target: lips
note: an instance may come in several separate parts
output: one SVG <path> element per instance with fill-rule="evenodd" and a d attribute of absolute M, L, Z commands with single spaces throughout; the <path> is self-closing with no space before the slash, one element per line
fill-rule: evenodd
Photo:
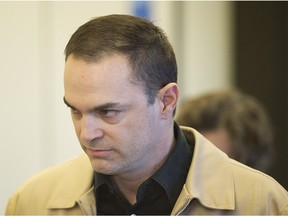
<path fill-rule="evenodd" d="M 101 158 L 108 157 L 110 154 L 111 156 L 111 154 L 113 150 L 109 149 L 88 149 L 87 147 L 87 154 L 91 156 L 92 157 L 97 157 Z"/>

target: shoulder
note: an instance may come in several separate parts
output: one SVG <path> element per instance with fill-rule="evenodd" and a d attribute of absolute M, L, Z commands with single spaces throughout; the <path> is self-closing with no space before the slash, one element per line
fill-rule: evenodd
<path fill-rule="evenodd" d="M 233 178 L 236 198 L 236 202 L 239 206 L 241 200 L 241 204 L 253 205 L 258 206 L 258 205 L 262 206 L 261 210 L 261 214 L 269 214 L 277 212 L 277 214 L 285 215 L 288 214 L 288 192 L 272 177 L 262 172 L 247 166 L 232 159 L 230 159 L 230 164 L 232 168 Z"/>
<path fill-rule="evenodd" d="M 232 168 L 235 184 L 239 184 L 238 185 L 246 183 L 246 189 L 247 187 L 247 182 L 249 182 L 249 187 L 253 187 L 262 191 L 266 191 L 268 192 L 269 190 L 274 191 L 278 191 L 276 192 L 285 196 L 288 203 L 288 194 L 286 190 L 272 177 L 266 174 L 265 173 L 250 167 L 246 165 L 232 159 L 229 159 L 230 164 Z"/>
<path fill-rule="evenodd" d="M 186 138 L 189 143 L 194 143 L 194 150 L 192 162 L 189 175 L 190 179 L 189 188 L 191 194 L 195 193 L 195 189 L 202 200 L 209 200 L 212 202 L 206 202 L 207 206 L 214 202 L 214 196 L 218 197 L 218 201 L 223 198 L 222 203 L 227 203 L 227 200 L 234 200 L 236 209 L 244 209 L 248 212 L 255 212 L 263 214 L 275 213 L 280 214 L 288 214 L 288 193 L 274 178 L 262 172 L 252 168 L 230 158 L 223 152 L 218 149 L 195 129 L 186 127 L 181 127 L 184 133 Z M 199 181 L 203 187 L 201 191 L 199 188 Z M 204 188 L 209 188 L 209 191 L 208 191 Z"/>
<path fill-rule="evenodd" d="M 83 155 L 53 167 L 47 168 L 31 177 L 13 194 L 8 203 L 6 213 L 21 213 L 25 212 L 39 214 L 42 210 L 47 208 L 47 206 L 56 202 L 63 206 L 70 206 L 74 204 L 76 199 L 78 198 L 90 188 L 93 177 L 93 171 L 88 157 L 84 153 Z"/>
<path fill-rule="evenodd" d="M 27 180 L 23 185 L 22 188 L 25 187 L 29 186 L 30 184 L 34 184 L 38 182 L 43 182 L 43 184 L 47 183 L 48 184 L 52 184 L 56 182 L 56 181 L 59 182 L 59 180 L 64 178 L 66 179 L 74 177 L 79 176 L 79 174 L 87 172 L 91 170 L 91 166 L 89 162 L 89 160 L 86 155 L 83 154 L 75 158 L 67 161 L 61 164 L 47 168 L 34 175 Z"/>

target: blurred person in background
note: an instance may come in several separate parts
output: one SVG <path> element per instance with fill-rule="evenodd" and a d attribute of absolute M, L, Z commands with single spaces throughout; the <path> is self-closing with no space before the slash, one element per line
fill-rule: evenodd
<path fill-rule="evenodd" d="M 273 135 L 273 129 L 268 115 L 263 105 L 255 98 L 249 95 L 243 93 L 238 90 L 227 90 L 225 91 L 216 91 L 210 92 L 184 100 L 178 111 L 176 119 L 178 124 L 185 126 L 193 127 L 200 132 L 217 147 L 223 151 L 230 157 L 256 169 L 260 170 L 264 172 L 268 172 L 272 164 L 274 154 Z"/>

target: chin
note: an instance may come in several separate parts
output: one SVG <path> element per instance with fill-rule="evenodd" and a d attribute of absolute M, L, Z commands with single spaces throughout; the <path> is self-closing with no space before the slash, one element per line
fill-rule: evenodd
<path fill-rule="evenodd" d="M 95 172 L 107 175 L 113 175 L 115 173 L 109 164 L 106 163 L 108 162 L 102 162 L 104 161 L 100 162 L 99 160 L 91 159 L 90 159 L 92 167 Z"/>

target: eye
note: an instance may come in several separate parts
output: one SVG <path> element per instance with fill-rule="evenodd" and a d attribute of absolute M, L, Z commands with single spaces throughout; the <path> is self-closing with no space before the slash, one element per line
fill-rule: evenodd
<path fill-rule="evenodd" d="M 102 110 L 101 109 L 100 114 L 103 118 L 109 118 L 107 119 L 112 118 L 116 117 L 119 112 L 118 110 Z"/>
<path fill-rule="evenodd" d="M 108 109 L 105 109 L 98 111 L 98 114 L 100 118 L 104 121 L 109 124 L 115 124 L 119 123 L 124 116 L 124 114 L 123 110 Z"/>
<path fill-rule="evenodd" d="M 73 116 L 74 117 L 79 117 L 77 118 L 81 117 L 82 113 L 81 115 L 81 112 L 73 108 L 70 108 L 71 112 L 71 113 Z"/>

